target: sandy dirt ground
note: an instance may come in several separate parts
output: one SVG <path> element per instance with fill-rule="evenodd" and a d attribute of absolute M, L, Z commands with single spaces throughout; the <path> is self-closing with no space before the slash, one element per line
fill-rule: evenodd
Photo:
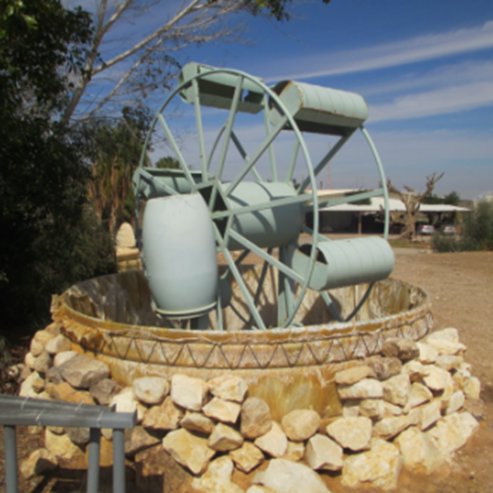
<path fill-rule="evenodd" d="M 479 377 L 482 383 L 483 415 L 479 430 L 464 448 L 457 453 L 455 464 L 429 477 L 421 477 L 403 473 L 397 489 L 398 493 L 489 493 L 493 491 L 493 301 L 493 252 L 441 254 L 429 253 L 425 250 L 397 250 L 397 262 L 393 277 L 410 282 L 423 288 L 429 295 L 433 305 L 435 328 L 456 327 L 460 332 L 461 340 L 467 347 L 466 360 L 472 364 L 473 374 Z M 40 435 L 30 435 L 23 429 L 19 434 L 19 456 L 24 457 L 38 445 Z M 20 486 L 20 492 L 37 493 L 60 490 L 50 488 L 48 484 L 38 479 L 27 483 L 23 481 Z M 3 456 L 3 436 L 0 430 L 0 492 L 4 491 Z M 349 491 L 341 488 L 337 481 L 330 481 L 333 493 Z M 75 491 L 85 491 L 81 484 Z"/>

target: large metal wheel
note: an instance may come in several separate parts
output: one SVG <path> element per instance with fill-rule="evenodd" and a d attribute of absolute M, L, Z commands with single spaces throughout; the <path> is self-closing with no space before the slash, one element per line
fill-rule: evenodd
<path fill-rule="evenodd" d="M 250 328 L 286 327 L 291 324 L 306 293 L 316 259 L 319 238 L 317 190 L 314 171 L 306 145 L 296 123 L 276 94 L 260 80 L 240 71 L 225 69 L 214 69 L 189 75 L 168 97 L 153 121 L 144 146 L 138 177 L 142 182 L 149 178 L 148 187 L 154 187 L 151 170 L 143 166 L 158 147 L 160 154 L 169 156 L 179 168 L 162 171 L 170 178 L 159 185 L 158 194 L 171 194 L 200 193 L 208 206 L 213 224 L 217 250 L 222 264 L 220 285 L 224 287 L 233 280 L 237 284 L 249 313 L 247 323 Z M 304 216 L 307 206 L 315 218 L 310 240 L 313 246 L 304 272 L 297 272 L 290 267 L 289 260 L 304 226 Z M 258 299 L 267 270 L 275 271 L 277 279 L 277 322 L 266 323 L 258 305 Z M 240 266 L 251 253 L 263 264 L 257 287 L 247 286 Z M 219 289 L 215 321 L 214 329 L 223 330 L 221 312 L 226 299 L 225 289 Z M 214 81 L 226 82 L 226 87 L 219 95 L 213 86 Z M 273 124 L 270 116 L 273 110 L 282 117 Z M 294 184 L 301 172 L 305 179 L 302 186 Z M 285 155 L 286 146 L 290 147 L 288 160 Z M 160 134 L 162 141 L 155 141 Z M 142 183 L 135 188 L 142 190 Z"/>

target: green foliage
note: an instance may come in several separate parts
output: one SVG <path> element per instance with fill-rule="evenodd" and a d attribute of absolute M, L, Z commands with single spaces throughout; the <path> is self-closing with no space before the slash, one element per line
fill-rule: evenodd
<path fill-rule="evenodd" d="M 493 250 L 493 203 L 486 201 L 480 201 L 475 207 L 473 211 L 467 216 L 464 225 L 464 237 L 469 243 L 474 245 L 481 250 Z"/>
<path fill-rule="evenodd" d="M 69 73 L 74 78 L 81 69 L 86 40 L 90 33 L 90 17 L 79 10 L 73 12 L 66 10 L 55 0 L 26 0 L 22 2 L 8 1 L 14 8 L 0 18 L 0 119 L 0 163 L 0 229 L 2 236 L 0 247 L 0 311 L 3 329 L 9 333 L 16 328 L 39 322 L 49 316 L 50 296 L 83 277 L 115 268 L 107 241 L 98 230 L 99 225 L 85 209 L 88 171 L 84 165 L 81 143 L 77 135 L 57 122 L 59 111 L 63 108 L 70 85 Z M 26 21 L 26 16 L 33 18 L 33 22 Z"/>
<path fill-rule="evenodd" d="M 162 169 L 179 169 L 180 165 L 179 161 L 175 158 L 170 156 L 167 156 L 160 158 L 155 164 L 156 167 Z"/>
<path fill-rule="evenodd" d="M 86 139 L 85 146 L 91 150 L 89 157 L 91 164 L 91 179 L 89 185 L 89 197 L 95 211 L 105 228 L 110 234 L 114 234 L 121 223 L 125 221 L 131 222 L 134 209 L 134 198 L 132 186 L 132 176 L 140 160 L 143 144 L 150 120 L 150 114 L 146 108 L 133 108 L 125 107 L 122 113 L 122 117 L 118 119 L 108 119 L 86 125 L 85 131 Z"/>
<path fill-rule="evenodd" d="M 487 250 L 493 250 L 493 202 L 481 201 L 474 208 L 465 218 L 463 226 L 463 234 L 461 238 L 446 237 L 439 234 L 434 236 L 432 242 L 434 249 L 439 252 L 462 251 Z"/>

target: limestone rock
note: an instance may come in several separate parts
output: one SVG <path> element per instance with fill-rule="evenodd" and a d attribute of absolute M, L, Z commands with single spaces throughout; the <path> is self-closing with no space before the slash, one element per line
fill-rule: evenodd
<path fill-rule="evenodd" d="M 345 417 L 337 419 L 326 427 L 327 434 L 332 438 L 340 445 L 344 448 L 353 451 L 361 451 L 369 448 L 372 434 L 372 422 L 368 417 L 343 418 Z"/>
<path fill-rule="evenodd" d="M 426 376 L 427 372 L 427 366 L 423 364 L 416 360 L 412 360 L 403 365 L 402 371 L 408 374 L 411 382 L 421 382 L 424 377 Z"/>
<path fill-rule="evenodd" d="M 439 356 L 438 351 L 432 346 L 426 343 L 422 342 L 417 342 L 417 346 L 419 351 L 419 355 L 418 360 L 422 363 L 427 364 L 431 364 L 436 362 Z"/>
<path fill-rule="evenodd" d="M 456 355 L 463 352 L 466 348 L 459 340 L 458 330 L 454 328 L 447 328 L 430 334 L 425 338 L 425 342 L 433 347 L 442 355 Z"/>
<path fill-rule="evenodd" d="M 462 384 L 462 389 L 465 395 L 468 399 L 477 400 L 480 398 L 481 386 L 479 379 L 476 377 L 471 377 L 465 379 Z"/>
<path fill-rule="evenodd" d="M 410 417 L 409 415 L 405 415 L 401 416 L 384 418 L 382 420 L 375 424 L 374 429 L 373 427 L 375 436 L 388 440 L 394 437 L 410 426 L 416 424 L 414 417 Z"/>
<path fill-rule="evenodd" d="M 110 373 L 108 366 L 104 363 L 93 358 L 83 355 L 77 355 L 58 367 L 59 370 L 63 378 L 73 387 L 77 389 L 87 389 L 99 381 L 105 378 L 108 378 Z"/>
<path fill-rule="evenodd" d="M 208 440 L 208 446 L 212 449 L 221 452 L 225 452 L 237 449 L 242 445 L 244 440 L 241 434 L 233 428 L 222 423 L 218 423 L 214 428 Z"/>
<path fill-rule="evenodd" d="M 238 403 L 225 400 L 215 397 L 204 406 L 202 410 L 205 415 L 216 420 L 226 423 L 235 424 L 241 411 L 241 407 Z"/>
<path fill-rule="evenodd" d="M 144 416 L 145 409 L 143 407 L 135 398 L 131 387 L 126 387 L 117 394 L 113 396 L 110 402 L 110 406 L 115 406 L 117 412 L 125 412 L 130 413 L 137 412 L 137 422 L 141 422 Z"/>
<path fill-rule="evenodd" d="M 342 416 L 345 417 L 355 417 L 359 416 L 360 412 L 360 406 L 359 402 L 362 402 L 358 399 L 354 399 L 356 400 L 345 400 L 342 409 Z"/>
<path fill-rule="evenodd" d="M 373 356 L 365 359 L 365 364 L 372 370 L 373 376 L 379 380 L 385 380 L 391 377 L 400 373 L 402 368 L 402 364 L 400 360 L 395 357 L 391 357 Z"/>
<path fill-rule="evenodd" d="M 435 446 L 445 455 L 450 455 L 458 449 L 462 447 L 477 429 L 479 425 L 476 419 L 468 412 L 455 413 L 445 417 L 436 424 L 437 425 L 427 432 L 428 437 L 432 440 Z"/>
<path fill-rule="evenodd" d="M 208 381 L 208 383 L 211 393 L 216 397 L 226 400 L 241 403 L 244 399 L 248 389 L 247 383 L 240 377 L 229 375 L 221 375 Z"/>
<path fill-rule="evenodd" d="M 435 391 L 443 391 L 449 387 L 453 387 L 453 380 L 449 372 L 438 367 L 434 365 L 428 365 L 425 370 L 426 372 L 423 380 L 425 384 L 430 390 Z"/>
<path fill-rule="evenodd" d="M 445 413 L 447 415 L 454 413 L 460 410 L 464 406 L 465 402 L 465 397 L 463 391 L 455 391 L 451 396 L 446 402 Z"/>
<path fill-rule="evenodd" d="M 171 382 L 171 397 L 176 404 L 186 409 L 194 411 L 199 411 L 202 407 L 205 401 L 208 389 L 207 384 L 202 380 L 197 378 L 189 377 L 185 375 L 173 375 Z"/>
<path fill-rule="evenodd" d="M 402 460 L 398 449 L 392 444 L 382 440 L 377 440 L 370 451 L 347 457 L 344 464 L 342 475 L 342 484 L 351 488 L 365 486 L 380 488 L 386 491 L 395 490 L 399 474 L 402 467 Z"/>
<path fill-rule="evenodd" d="M 248 473 L 257 467 L 264 459 L 264 455 L 260 449 L 250 442 L 244 442 L 241 447 L 234 450 L 229 454 L 235 465 L 238 469 L 246 473 Z"/>
<path fill-rule="evenodd" d="M 180 426 L 190 431 L 208 435 L 213 431 L 214 425 L 213 421 L 209 418 L 200 413 L 187 411 L 183 417 L 180 422 Z"/>
<path fill-rule="evenodd" d="M 45 349 L 49 355 L 54 355 L 58 353 L 69 351 L 71 347 L 71 344 L 69 340 L 61 334 L 54 337 L 48 341 L 45 345 Z"/>
<path fill-rule="evenodd" d="M 410 339 L 400 338 L 388 338 L 384 343 L 382 347 L 382 354 L 387 357 L 395 357 L 404 362 L 415 359 L 419 357 L 419 350 L 417 346 L 416 342 Z"/>
<path fill-rule="evenodd" d="M 429 428 L 435 424 L 441 417 L 440 407 L 440 401 L 436 400 L 419 408 L 421 413 L 420 422 L 420 429 L 425 430 Z"/>
<path fill-rule="evenodd" d="M 458 329 L 454 328 L 448 327 L 450 328 L 446 328 L 439 330 L 435 331 L 427 335 L 425 339 L 426 342 L 437 339 L 442 340 L 446 340 L 450 342 L 460 342 Z"/>
<path fill-rule="evenodd" d="M 142 423 L 144 427 L 159 430 L 176 430 L 183 416 L 183 410 L 176 406 L 172 399 L 168 396 L 161 404 L 150 408 L 145 412 Z"/>
<path fill-rule="evenodd" d="M 273 489 L 264 486 L 258 485 L 251 485 L 246 492 L 247 493 L 275 493 Z"/>
<path fill-rule="evenodd" d="M 410 383 L 409 375 L 402 373 L 402 374 L 394 376 L 383 382 L 383 394 L 384 400 L 391 403 L 395 405 L 405 406 L 408 402 L 411 384 Z"/>
<path fill-rule="evenodd" d="M 383 387 L 380 381 L 373 379 L 364 379 L 352 385 L 348 386 L 339 386 L 337 390 L 341 400 L 355 399 L 379 398 L 383 397 Z"/>
<path fill-rule="evenodd" d="M 282 418 L 282 427 L 288 438 L 294 441 L 305 441 L 316 433 L 320 425 L 320 416 L 315 410 L 308 410 L 293 410 Z"/>
<path fill-rule="evenodd" d="M 34 371 L 22 382 L 19 392 L 19 396 L 24 397 L 32 397 L 36 398 L 41 391 L 44 390 L 44 381 L 41 377 L 39 373 Z"/>
<path fill-rule="evenodd" d="M 30 454 L 29 457 L 22 462 L 20 468 L 21 473 L 27 480 L 33 477 L 53 470 L 57 468 L 58 462 L 56 456 L 46 449 L 37 449 Z"/>
<path fill-rule="evenodd" d="M 133 382 L 132 386 L 135 397 L 144 404 L 151 405 L 160 404 L 169 393 L 169 384 L 167 380 L 161 377 L 146 376 L 146 377 L 136 378 Z"/>
<path fill-rule="evenodd" d="M 43 374 L 44 374 L 48 371 L 51 366 L 52 360 L 51 356 L 45 351 L 43 351 L 40 355 L 34 358 L 33 366 L 32 369 L 37 372 Z"/>
<path fill-rule="evenodd" d="M 89 390 L 90 393 L 97 403 L 101 405 L 109 405 L 113 396 L 120 392 L 122 390 L 120 386 L 112 379 L 107 378 L 99 381 L 91 386 Z"/>
<path fill-rule="evenodd" d="M 265 401 L 259 398 L 251 397 L 246 399 L 241 408 L 241 421 L 240 430 L 242 435 L 246 438 L 254 439 L 268 432 L 271 428 L 273 423 L 269 407 Z"/>
<path fill-rule="evenodd" d="M 365 399 L 360 401 L 359 408 L 359 415 L 367 417 L 373 420 L 377 420 L 381 419 L 384 415 L 385 408 L 383 399 Z"/>
<path fill-rule="evenodd" d="M 200 474 L 204 472 L 209 464 L 210 459 L 214 456 L 215 452 L 207 446 L 207 440 L 196 436 L 184 429 L 180 429 L 169 432 L 163 440 L 162 444 L 164 449 L 180 464 L 187 468 L 194 474 Z"/>
<path fill-rule="evenodd" d="M 63 459 L 68 461 L 82 458 L 83 454 L 80 448 L 74 444 L 66 434 L 59 435 L 55 434 L 48 430 L 45 430 L 45 445 L 48 451 L 59 459 Z"/>
<path fill-rule="evenodd" d="M 435 446 L 428 436 L 420 431 L 415 427 L 411 427 L 406 430 L 397 437 L 395 442 L 399 448 L 402 455 L 404 466 L 411 471 L 418 473 L 430 474 L 445 462 L 445 458 Z"/>
<path fill-rule="evenodd" d="M 464 362 L 464 357 L 455 355 L 450 355 L 444 354 L 446 355 L 440 355 L 437 359 L 435 365 L 447 371 L 458 370 Z"/>
<path fill-rule="evenodd" d="M 200 478 L 195 478 L 192 482 L 192 487 L 200 493 L 244 493 L 244 490 L 234 483 L 231 479 L 234 467 L 232 460 L 228 456 L 223 456 L 211 462 L 208 467 L 206 472 Z"/>
<path fill-rule="evenodd" d="M 94 405 L 94 400 L 88 392 L 75 390 L 73 387 L 66 382 L 63 382 L 59 384 L 47 384 L 46 389 L 53 399 L 60 400 L 77 404 L 81 403 L 83 404 Z"/>
<path fill-rule="evenodd" d="M 305 447 L 303 442 L 294 442 L 288 441 L 287 449 L 285 453 L 281 458 L 292 461 L 298 461 L 304 458 L 305 451 Z"/>
<path fill-rule="evenodd" d="M 24 362 L 25 366 L 32 370 L 33 370 L 35 361 L 35 357 L 31 352 L 27 352 L 24 358 Z"/>
<path fill-rule="evenodd" d="M 390 417 L 401 416 L 403 413 L 403 408 L 400 407 L 387 402 L 383 401 L 383 406 L 384 410 L 383 417 L 385 418 Z"/>
<path fill-rule="evenodd" d="M 368 377 L 372 375 L 372 370 L 367 365 L 363 365 L 350 368 L 337 372 L 335 376 L 335 380 L 336 384 L 343 385 L 351 385 L 356 383 L 363 379 Z"/>
<path fill-rule="evenodd" d="M 90 432 L 89 428 L 77 427 L 66 427 L 66 434 L 74 444 L 80 447 L 83 447 L 89 443 L 90 439 Z"/>
<path fill-rule="evenodd" d="M 131 224 L 127 222 L 123 222 L 119 228 L 116 235 L 115 240 L 115 245 L 120 248 L 134 248 L 136 245 L 136 241 L 134 232 Z"/>
<path fill-rule="evenodd" d="M 59 367 L 72 358 L 80 354 L 75 351 L 68 350 L 66 351 L 58 352 L 54 357 L 53 362 L 53 366 L 55 367 Z"/>
<path fill-rule="evenodd" d="M 254 483 L 261 484 L 268 487 L 276 493 L 331 493 L 316 472 L 305 465 L 297 462 L 288 461 L 284 459 L 274 459 L 269 462 L 269 466 L 265 470 L 257 472 L 253 479 Z"/>
<path fill-rule="evenodd" d="M 40 355 L 44 350 L 44 344 L 34 338 L 31 340 L 30 347 L 30 352 L 32 356 L 36 357 Z"/>
<path fill-rule="evenodd" d="M 45 382 L 48 383 L 59 384 L 64 382 L 64 380 L 60 372 L 57 367 L 53 366 L 46 372 L 45 376 Z"/>
<path fill-rule="evenodd" d="M 147 430 L 142 426 L 136 426 L 131 428 L 128 433 L 125 433 L 125 451 L 126 455 L 132 456 L 139 452 L 151 447 L 160 443 L 160 438 Z"/>
<path fill-rule="evenodd" d="M 432 401 L 433 395 L 429 389 L 424 385 L 420 383 L 416 382 L 411 385 L 408 404 L 410 408 L 415 407 L 427 402 Z"/>
<path fill-rule="evenodd" d="M 41 343 L 44 347 L 50 339 L 52 339 L 56 334 L 45 328 L 45 329 L 38 331 L 34 334 L 34 338 L 37 342 Z"/>
<path fill-rule="evenodd" d="M 328 437 L 320 434 L 316 434 L 308 441 L 305 452 L 305 460 L 310 467 L 315 470 L 319 470 L 338 471 L 342 469 L 343 465 L 343 450 L 339 445 Z"/>
<path fill-rule="evenodd" d="M 272 422 L 272 426 L 270 430 L 266 433 L 255 440 L 255 445 L 260 449 L 272 457 L 280 457 L 284 455 L 287 449 L 287 438 L 279 424 Z"/>

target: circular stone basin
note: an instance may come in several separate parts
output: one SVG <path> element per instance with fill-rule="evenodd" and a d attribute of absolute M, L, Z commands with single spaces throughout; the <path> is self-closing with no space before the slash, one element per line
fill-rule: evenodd
<path fill-rule="evenodd" d="M 77 283 L 52 301 L 53 320 L 61 325 L 63 334 L 70 339 L 75 350 L 91 353 L 111 367 L 112 379 L 129 386 L 135 378 L 146 375 L 159 375 L 169 378 L 174 374 L 185 374 L 206 379 L 225 373 L 242 376 L 249 383 L 249 395 L 261 397 L 267 401 L 275 420 L 295 408 L 313 408 L 323 416 L 339 414 L 340 406 L 335 390 L 334 377 L 336 371 L 354 365 L 355 361 L 379 353 L 386 338 L 403 337 L 417 340 L 426 335 L 432 328 L 431 306 L 426 294 L 419 288 L 395 279 L 390 279 L 376 283 L 356 316 L 348 322 L 334 322 L 318 292 L 311 292 L 305 299 L 293 327 L 272 329 L 263 331 L 249 329 L 246 311 L 233 286 L 231 306 L 224 310 L 223 317 L 226 330 L 188 330 L 165 327 L 165 323 L 153 312 L 151 296 L 146 279 L 141 271 L 129 271 Z M 366 286 L 354 286 L 331 291 L 331 295 L 343 318 L 353 311 L 366 291 Z M 272 296 L 273 288 L 268 282 L 268 275 L 259 298 L 262 316 L 268 321 L 277 310 Z M 257 266 L 247 266 L 242 274 L 248 283 L 254 283 L 259 275 Z"/>

